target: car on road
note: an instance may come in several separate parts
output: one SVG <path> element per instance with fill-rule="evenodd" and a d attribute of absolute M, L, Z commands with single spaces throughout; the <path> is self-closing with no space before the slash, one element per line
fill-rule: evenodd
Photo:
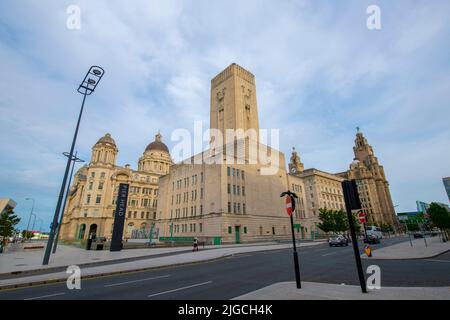
<path fill-rule="evenodd" d="M 382 239 L 383 235 L 382 234 L 381 228 L 380 228 L 376 226 L 366 226 L 366 232 L 369 236 L 369 234 L 377 236 L 380 239 Z"/>
<path fill-rule="evenodd" d="M 364 243 L 373 244 L 379 244 L 381 242 L 379 237 L 373 234 L 367 234 L 367 238 L 364 238 Z"/>
<path fill-rule="evenodd" d="M 349 241 L 348 238 L 345 237 L 341 235 L 334 235 L 330 237 L 328 241 L 330 247 L 335 246 L 348 246 Z"/>
<path fill-rule="evenodd" d="M 423 238 L 424 236 L 422 232 L 415 232 L 413 235 L 414 238 Z"/>

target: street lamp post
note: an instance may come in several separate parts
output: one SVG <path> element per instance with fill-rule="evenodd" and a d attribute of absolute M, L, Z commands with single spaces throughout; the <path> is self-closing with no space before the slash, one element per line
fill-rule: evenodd
<path fill-rule="evenodd" d="M 31 231 L 34 236 L 33 230 L 34 231 L 35 224 L 36 220 L 36 214 L 33 213 L 32 216 L 34 216 L 34 218 Z"/>
<path fill-rule="evenodd" d="M 83 94 L 83 98 L 81 107 L 69 154 L 64 174 L 54 215 L 50 230 L 49 236 L 43 260 L 43 265 L 48 265 L 49 260 L 55 234 L 56 227 L 57 225 L 65 188 L 73 155 L 75 145 L 82 115 L 86 98 L 86 96 L 93 93 L 98 83 L 101 79 L 104 73 L 103 69 L 97 66 L 92 66 L 84 77 L 83 82 L 79 86 L 77 90 L 80 94 Z"/>
<path fill-rule="evenodd" d="M 34 207 L 35 201 L 33 198 L 25 198 L 25 200 L 31 200 L 33 201 L 32 206 L 30 213 L 30 214 L 26 230 L 28 231 L 29 230 L 29 226 L 31 221 L 31 217 L 33 214 Z"/>
<path fill-rule="evenodd" d="M 57 226 L 53 249 L 52 251 L 53 255 L 56 251 L 60 232 L 60 229 L 64 214 L 66 204 L 67 204 L 70 187 L 71 182 L 73 175 L 75 164 L 77 162 L 83 162 L 85 161 L 77 157 L 77 151 L 74 156 L 71 158 L 72 164 L 71 172 L 69 176 L 69 180 L 67 186 L 64 199 L 63 205 L 59 222 Z M 69 153 L 64 151 L 63 155 L 67 157 L 69 157 Z"/>

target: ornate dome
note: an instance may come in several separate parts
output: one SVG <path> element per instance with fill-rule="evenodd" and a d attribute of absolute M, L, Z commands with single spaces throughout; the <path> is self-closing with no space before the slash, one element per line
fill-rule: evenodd
<path fill-rule="evenodd" d="M 155 135 L 155 140 L 148 145 L 145 150 L 145 152 L 150 151 L 163 151 L 169 153 L 169 149 L 168 148 L 161 140 L 162 137 L 160 133 L 158 132 L 159 133 Z"/>
<path fill-rule="evenodd" d="M 101 143 L 105 144 L 109 144 L 115 146 L 116 146 L 114 139 L 113 139 L 109 133 L 106 133 L 105 136 L 104 136 L 98 140 L 96 144 L 101 144 Z"/>

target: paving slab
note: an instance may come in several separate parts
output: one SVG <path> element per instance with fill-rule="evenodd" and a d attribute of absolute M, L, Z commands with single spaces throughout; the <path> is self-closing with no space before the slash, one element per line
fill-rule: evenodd
<path fill-rule="evenodd" d="M 264 244 L 266 245 L 242 246 L 223 247 L 213 250 L 201 250 L 197 252 L 182 253 L 174 255 L 144 259 L 129 262 L 110 264 L 102 266 L 92 267 L 81 267 L 81 276 L 86 278 L 88 277 L 101 276 L 142 270 L 195 263 L 209 261 L 223 258 L 238 254 L 262 251 L 276 250 L 292 248 L 292 244 Z M 27 276 L 10 279 L 0 279 L 0 290 L 2 289 L 26 286 L 37 284 L 65 281 L 69 275 L 64 271 L 59 272 L 49 273 L 39 275 Z M 299 246 L 302 247 L 320 245 L 320 242 L 314 242 L 310 243 L 300 243 Z"/>
<path fill-rule="evenodd" d="M 372 257 L 368 258 L 366 254 L 362 254 L 361 257 L 365 259 L 419 259 L 430 258 L 444 253 L 450 250 L 450 241 L 445 242 L 441 242 L 439 237 L 434 237 L 426 238 L 427 244 L 425 244 L 424 238 L 415 239 L 411 241 L 407 241 L 403 242 L 393 245 L 385 247 L 380 248 L 372 251 Z"/>
<path fill-rule="evenodd" d="M 297 290 L 295 282 L 279 282 L 252 292 L 242 295 L 232 300 L 450 300 L 450 287 L 382 287 L 378 289 L 369 290 L 368 293 L 362 293 L 360 286 L 331 284 L 312 282 L 302 282 L 302 288 Z"/>

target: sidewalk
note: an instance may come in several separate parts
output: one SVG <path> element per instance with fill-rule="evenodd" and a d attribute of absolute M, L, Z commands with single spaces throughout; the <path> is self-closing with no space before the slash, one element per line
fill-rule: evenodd
<path fill-rule="evenodd" d="M 450 241 L 444 243 L 440 241 L 439 237 L 437 235 L 436 237 L 426 238 L 427 246 L 425 246 L 424 239 L 412 239 L 412 247 L 409 240 L 393 245 L 378 249 L 372 251 L 372 257 L 368 258 L 364 253 L 360 256 L 365 259 L 420 259 L 433 257 L 446 252 L 450 250 Z"/>
<path fill-rule="evenodd" d="M 82 278 L 120 273 L 123 272 L 137 271 L 176 265 L 181 265 L 212 260 L 218 259 L 238 254 L 252 252 L 274 250 L 292 248 L 292 244 L 273 244 L 266 243 L 254 245 L 224 245 L 217 249 L 205 250 L 200 249 L 198 252 L 180 253 L 176 253 L 176 251 L 183 250 L 187 248 L 164 248 L 167 249 L 179 249 L 172 252 L 175 254 L 162 257 L 151 257 L 129 262 L 117 263 L 100 266 L 91 267 L 87 266 L 81 268 L 81 272 Z M 2 289 L 37 284 L 61 281 L 65 281 L 68 276 L 64 270 L 57 272 L 49 273 L 38 275 L 26 276 L 18 278 L 0 280 L 0 290 Z M 76 261 L 78 257 L 65 257 L 64 262 L 67 266 L 68 259 L 76 265 L 81 264 L 81 258 Z M 300 247 L 320 245 L 321 241 L 311 243 L 300 243 Z M 85 257 L 92 259 L 91 254 L 96 251 L 87 253 Z M 130 255 L 124 249 L 123 254 Z M 157 249 L 142 249 L 152 251 Z M 108 251 L 103 254 L 108 257 Z M 128 250 L 131 251 L 140 250 L 140 249 Z M 60 265 L 64 264 L 60 261 Z"/>
<path fill-rule="evenodd" d="M 382 287 L 379 289 L 369 290 L 367 294 L 362 294 L 360 286 L 331 284 L 310 282 L 302 282 L 302 288 L 297 290 L 295 282 L 280 282 L 235 298 L 232 300 L 450 300 L 450 287 Z"/>
<path fill-rule="evenodd" d="M 86 250 L 78 247 L 65 245 L 59 245 L 55 254 L 51 255 L 49 263 L 46 267 L 42 265 L 44 250 L 22 251 L 13 251 L 0 255 L 0 275 L 15 273 L 26 273 L 32 271 L 38 271 L 70 266 L 74 264 L 84 266 L 91 264 L 95 265 L 104 262 L 123 262 L 161 255 L 170 254 L 176 254 L 182 252 L 188 252 L 192 250 L 191 246 L 172 247 L 156 248 L 128 249 L 116 252 L 111 252 L 108 250 L 95 251 L 97 250 Z M 261 246 L 277 244 L 277 242 L 260 242 L 262 243 L 244 244 L 214 245 L 206 245 L 203 250 L 206 250 L 235 247 Z M 204 248 L 201 245 L 200 249 Z"/>

